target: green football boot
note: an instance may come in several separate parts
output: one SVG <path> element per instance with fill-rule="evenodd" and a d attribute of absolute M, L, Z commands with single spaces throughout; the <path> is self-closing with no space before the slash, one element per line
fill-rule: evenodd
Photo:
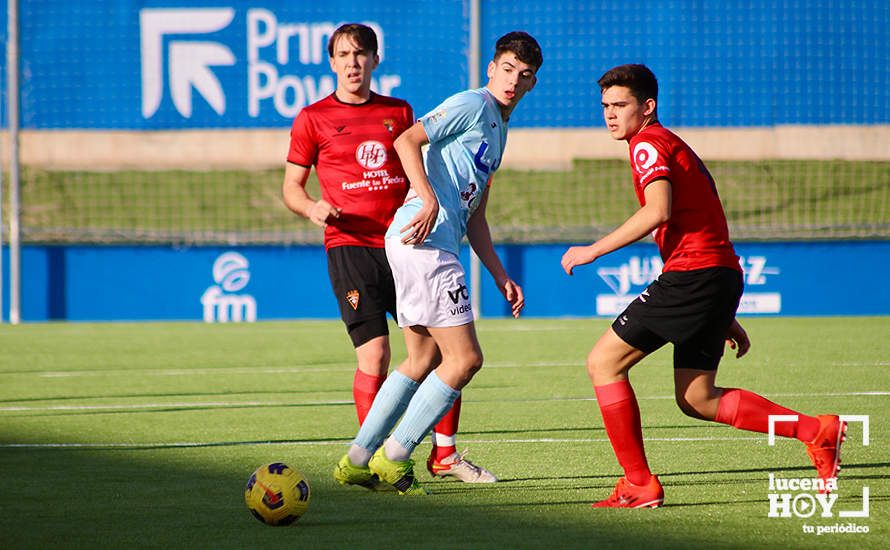
<path fill-rule="evenodd" d="M 410 459 L 403 461 L 394 461 L 386 458 L 383 447 L 380 447 L 371 458 L 368 465 L 371 472 L 377 476 L 380 481 L 390 485 L 394 488 L 402 495 L 426 495 L 430 493 L 417 481 L 414 475 L 414 461 Z"/>
<path fill-rule="evenodd" d="M 393 489 L 389 484 L 381 482 L 376 474 L 375 474 L 366 466 L 357 466 L 352 463 L 347 455 L 344 455 L 335 467 L 333 474 L 334 479 L 342 485 L 351 485 L 360 486 L 373 491 L 392 491 Z"/>

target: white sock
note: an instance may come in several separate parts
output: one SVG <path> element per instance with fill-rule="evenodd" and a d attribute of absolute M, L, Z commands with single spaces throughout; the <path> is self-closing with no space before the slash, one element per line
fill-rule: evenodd
<path fill-rule="evenodd" d="M 367 466 L 373 452 L 354 444 L 352 444 L 347 454 L 352 464 L 356 466 Z"/>
<path fill-rule="evenodd" d="M 456 435 L 447 435 L 433 432 L 432 437 L 433 444 L 437 446 L 443 447 L 447 447 L 456 446 Z"/>
<path fill-rule="evenodd" d="M 412 453 L 407 449 L 397 440 L 391 436 L 384 442 L 384 453 L 389 460 L 396 461 L 404 461 L 409 459 Z"/>

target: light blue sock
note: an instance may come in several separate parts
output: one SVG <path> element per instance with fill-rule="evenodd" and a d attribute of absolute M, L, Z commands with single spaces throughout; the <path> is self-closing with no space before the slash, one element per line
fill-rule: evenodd
<path fill-rule="evenodd" d="M 372 453 L 379 447 L 397 421 L 401 417 L 419 386 L 417 382 L 397 371 L 393 371 L 387 378 L 378 392 L 361 428 L 352 443 Z"/>
<path fill-rule="evenodd" d="M 437 422 L 446 414 L 460 394 L 460 391 L 453 389 L 432 372 L 420 386 L 411 401 L 403 418 L 396 428 L 391 437 L 398 442 L 407 452 L 409 456 Z M 387 456 L 392 460 L 403 460 L 408 457 Z"/>

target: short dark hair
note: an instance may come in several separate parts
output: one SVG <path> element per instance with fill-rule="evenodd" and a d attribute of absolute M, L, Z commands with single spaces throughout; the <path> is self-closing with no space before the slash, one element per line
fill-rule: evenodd
<path fill-rule="evenodd" d="M 337 28 L 330 36 L 327 47 L 330 58 L 334 56 L 334 49 L 336 41 L 342 36 L 349 36 L 361 49 L 369 51 L 373 55 L 377 55 L 378 45 L 378 40 L 375 32 L 371 27 L 358 23 L 346 23 Z"/>
<path fill-rule="evenodd" d="M 520 61 L 534 67 L 536 72 L 540 68 L 543 62 L 543 58 L 540 46 L 534 37 L 523 31 L 512 31 L 499 38 L 496 43 L 495 49 L 494 60 L 498 59 L 501 55 L 507 52 L 512 52 Z"/>
<path fill-rule="evenodd" d="M 640 104 L 651 98 L 657 102 L 658 90 L 658 82 L 653 72 L 646 66 L 642 64 L 625 64 L 609 69 L 598 81 L 601 91 L 614 86 L 620 86 L 627 87 Z"/>

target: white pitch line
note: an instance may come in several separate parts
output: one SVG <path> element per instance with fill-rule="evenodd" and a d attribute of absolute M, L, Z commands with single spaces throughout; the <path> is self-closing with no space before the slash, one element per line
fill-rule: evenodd
<path fill-rule="evenodd" d="M 354 371 L 356 365 L 343 363 L 342 366 L 318 368 L 294 367 L 244 367 L 220 368 L 170 369 L 133 370 L 127 369 L 95 370 L 89 371 L 49 371 L 33 373 L 38 377 L 49 378 L 67 378 L 105 376 L 192 376 L 223 373 L 228 374 L 242 374 L 246 375 L 265 374 L 297 374 Z"/>
<path fill-rule="evenodd" d="M 49 378 L 101 377 L 114 376 L 201 376 L 209 374 L 242 374 L 246 375 L 267 374 L 298 374 L 354 371 L 355 363 L 334 363 L 324 367 L 272 367 L 268 366 L 201 368 L 179 369 L 105 369 L 74 371 L 42 371 L 10 373 L 4 373 L 0 372 L 0 376 L 22 375 Z M 541 361 L 527 363 L 499 362 L 487 363 L 484 368 L 489 369 L 543 368 L 575 368 L 583 368 L 583 361 Z M 890 366 L 890 362 L 879 361 L 874 363 L 866 362 L 852 362 L 830 363 L 825 366 L 831 367 L 870 366 Z"/>
<path fill-rule="evenodd" d="M 209 374 L 295 374 L 354 371 L 356 363 L 331 363 L 323 367 L 276 367 L 266 366 L 177 369 L 100 369 L 76 371 L 43 371 L 6 373 L 0 372 L 0 376 L 35 376 L 43 378 L 72 378 L 98 376 L 201 376 Z M 583 368 L 585 361 L 542 361 L 527 363 L 502 362 L 486 363 L 485 369 L 508 369 L 562 367 L 574 367 Z M 890 365 L 888 361 L 878 361 L 873 363 L 844 361 L 839 363 L 831 363 L 826 366 L 847 367 L 878 367 Z"/>
<path fill-rule="evenodd" d="M 345 446 L 349 444 L 349 439 L 336 440 L 304 441 L 204 442 L 180 442 L 160 443 L 156 442 L 136 443 L 113 442 L 109 443 L 6 443 L 0 444 L 0 449 L 58 449 L 81 448 L 186 448 L 235 446 L 285 446 L 289 445 L 300 446 Z M 467 439 L 461 439 L 462 444 L 539 444 L 562 443 L 609 443 L 608 438 L 530 438 L 526 439 L 500 439 L 496 440 L 480 439 L 475 440 Z M 766 437 L 678 437 L 670 438 L 646 437 L 643 442 L 713 442 L 736 441 L 760 441 L 767 442 Z"/>
<path fill-rule="evenodd" d="M 0 407 L 0 412 L 47 411 L 81 411 L 104 410 L 136 410 L 160 408 L 228 408 L 251 407 L 307 406 L 352 405 L 354 401 L 348 400 L 333 400 L 331 401 L 305 402 L 300 403 L 288 402 L 263 402 L 257 401 L 235 402 L 183 402 L 161 403 L 128 404 L 82 405 L 30 406 L 18 406 Z"/>
<path fill-rule="evenodd" d="M 46 405 L 42 406 L 12 405 L 0 407 L 0 412 L 83 411 L 110 411 L 117 410 L 124 411 L 175 408 L 183 409 L 206 408 L 274 407 L 309 406 L 352 405 L 352 400 L 326 400 L 324 401 L 290 402 L 281 401 L 187 402 L 153 403 L 102 404 L 90 405 Z M 890 396 L 890 391 L 865 391 L 861 392 L 803 393 L 788 393 L 762 394 L 767 397 L 881 397 Z M 522 400 L 528 402 L 555 402 L 596 401 L 595 397 L 568 397 L 564 398 L 550 398 L 528 399 Z M 639 396 L 637 400 L 673 400 L 675 396 L 669 395 L 662 396 Z M 482 401 L 475 401 L 479 403 L 494 403 L 517 400 L 512 400 Z"/>

